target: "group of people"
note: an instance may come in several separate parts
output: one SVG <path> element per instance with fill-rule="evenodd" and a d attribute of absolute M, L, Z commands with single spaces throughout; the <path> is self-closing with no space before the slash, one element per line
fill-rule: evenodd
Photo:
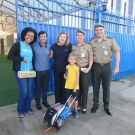
<path fill-rule="evenodd" d="M 34 43 L 37 39 L 37 31 L 30 27 L 28 27 L 22 30 L 21 35 L 21 41 L 14 44 L 13 45 L 10 50 L 7 57 L 8 59 L 13 60 L 13 72 L 14 70 L 16 80 L 19 86 L 20 94 L 18 101 L 17 111 L 20 118 L 25 118 L 25 111 L 30 115 L 35 114 L 31 107 L 32 90 L 32 86 L 33 78 L 18 78 L 18 71 L 25 71 L 27 66 L 29 67 L 29 70 L 35 70 L 36 72 L 35 82 L 36 86 L 36 96 L 35 100 L 37 109 L 40 110 L 42 109 L 40 98 L 41 90 L 42 88 L 42 103 L 45 107 L 49 108 L 50 106 L 47 100 L 47 92 L 50 75 L 49 66 L 49 59 L 52 58 L 54 59 L 52 67 L 54 75 L 55 91 L 55 103 L 65 103 L 68 98 L 71 94 L 75 100 L 75 105 L 73 113 L 72 113 L 74 118 L 78 118 L 78 112 L 82 111 L 83 115 L 87 113 L 87 102 L 88 94 L 90 79 L 90 73 L 92 73 L 93 97 L 93 101 L 94 103 L 90 113 L 94 113 L 97 111 L 99 104 L 99 92 L 101 80 L 102 80 L 103 95 L 104 109 L 108 115 L 112 116 L 112 112 L 109 107 L 110 95 L 110 85 L 112 73 L 116 75 L 119 71 L 120 54 L 119 51 L 120 49 L 114 38 L 105 36 L 104 33 L 104 25 L 100 24 L 96 24 L 94 27 L 94 31 L 96 35 L 89 43 L 84 43 L 85 32 L 81 29 L 77 29 L 76 36 L 77 43 L 73 45 L 69 42 L 69 38 L 67 32 L 63 31 L 59 33 L 55 43 L 51 46 L 47 44 L 47 34 L 45 31 L 41 31 L 38 33 L 39 43 Z M 112 55 L 114 51 L 116 64 L 113 71 L 111 67 Z M 71 98 L 68 102 L 69 106 L 71 102 Z"/>

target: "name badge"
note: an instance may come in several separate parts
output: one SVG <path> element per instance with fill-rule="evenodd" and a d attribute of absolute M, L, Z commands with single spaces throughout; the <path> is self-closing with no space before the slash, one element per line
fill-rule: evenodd
<path fill-rule="evenodd" d="M 104 50 L 104 55 L 108 55 L 108 51 L 106 50 Z"/>
<path fill-rule="evenodd" d="M 83 50 L 81 53 L 81 57 L 85 57 L 85 52 Z"/>
<path fill-rule="evenodd" d="M 81 57 L 85 57 L 86 53 L 84 49 L 81 49 Z"/>

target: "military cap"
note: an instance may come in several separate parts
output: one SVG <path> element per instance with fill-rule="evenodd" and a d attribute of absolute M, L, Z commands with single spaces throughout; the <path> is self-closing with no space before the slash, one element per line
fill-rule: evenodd
<path fill-rule="evenodd" d="M 104 25 L 100 23 L 98 23 L 94 25 L 94 29 L 98 27 L 103 27 L 104 29 Z"/>
<path fill-rule="evenodd" d="M 83 33 L 85 36 L 85 34 L 84 30 L 83 30 L 79 28 L 77 28 L 77 32 Z"/>

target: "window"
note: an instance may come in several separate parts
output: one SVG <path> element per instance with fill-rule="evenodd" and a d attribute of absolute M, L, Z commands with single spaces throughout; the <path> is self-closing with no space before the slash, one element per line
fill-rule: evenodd
<path fill-rule="evenodd" d="M 117 0 L 116 3 L 116 11 L 120 13 L 121 9 L 121 0 Z"/>
<path fill-rule="evenodd" d="M 124 4 L 124 18 L 126 14 L 126 1 Z"/>
<path fill-rule="evenodd" d="M 128 13 L 131 17 L 133 13 L 133 4 L 134 4 L 133 0 L 129 0 Z"/>
<path fill-rule="evenodd" d="M 111 0 L 111 12 L 113 9 L 113 2 L 115 1 Z"/>

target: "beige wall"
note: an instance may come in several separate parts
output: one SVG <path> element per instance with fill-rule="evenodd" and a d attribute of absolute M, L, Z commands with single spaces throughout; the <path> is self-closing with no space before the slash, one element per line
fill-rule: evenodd
<path fill-rule="evenodd" d="M 3 37 L 4 47 L 4 54 L 7 54 L 9 50 L 14 43 L 15 42 L 14 38 L 14 34 L 10 34 L 12 35 L 7 35 L 4 39 Z M 0 54 L 1 52 L 1 40 L 3 39 L 0 39 Z"/>
<path fill-rule="evenodd" d="M 5 46 L 4 44 L 5 50 L 4 48 L 5 53 L 8 53 L 9 49 L 10 49 L 14 42 L 14 34 L 13 34 L 6 36 L 6 37 L 5 41 L 6 40 Z"/>
<path fill-rule="evenodd" d="M 0 55 L 1 53 L 1 38 L 0 40 Z"/>
<path fill-rule="evenodd" d="M 4 50 L 5 46 L 4 48 L 5 43 L 4 45 L 5 39 L 4 38 L 2 39 L 0 39 L 0 53 L 4 54 Z"/>

